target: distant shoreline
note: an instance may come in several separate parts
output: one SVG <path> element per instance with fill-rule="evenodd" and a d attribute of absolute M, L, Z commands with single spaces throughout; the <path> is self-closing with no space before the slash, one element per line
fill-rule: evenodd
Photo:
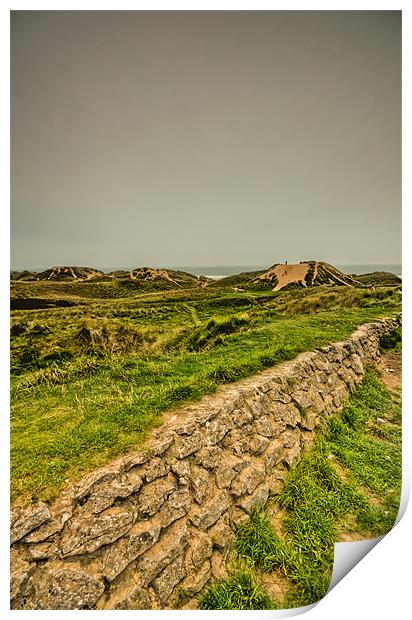
<path fill-rule="evenodd" d="M 213 266 L 209 265 L 201 266 L 174 266 L 156 265 L 155 268 L 160 268 L 186 272 L 198 276 L 202 275 L 210 279 L 218 280 L 228 276 L 236 275 L 245 272 L 262 271 L 268 269 L 269 265 L 226 265 Z M 383 264 L 369 265 L 365 264 L 343 265 L 336 264 L 335 267 L 346 274 L 352 274 L 361 275 L 374 272 L 383 271 L 395 274 L 399 277 L 402 277 L 402 265 L 398 264 Z M 92 265 L 92 267 L 106 273 L 123 270 L 130 271 L 143 265 L 136 265 L 133 267 L 103 267 Z M 50 264 L 46 267 L 12 268 L 11 271 L 33 271 L 40 272 L 50 268 Z"/>

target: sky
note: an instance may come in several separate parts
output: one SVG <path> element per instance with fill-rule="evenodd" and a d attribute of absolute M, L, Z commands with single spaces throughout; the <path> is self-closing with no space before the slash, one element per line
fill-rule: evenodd
<path fill-rule="evenodd" d="M 114 267 L 201 265 L 264 265 L 313 259 L 338 264 L 400 264 L 401 258 L 401 11 L 156 11 L 13 11 L 11 21 L 11 265 L 12 269 L 45 268 L 55 265 Z"/>

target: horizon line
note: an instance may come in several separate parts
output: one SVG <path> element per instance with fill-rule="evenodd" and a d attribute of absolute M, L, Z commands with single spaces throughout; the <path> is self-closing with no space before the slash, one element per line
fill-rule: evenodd
<path fill-rule="evenodd" d="M 124 269 L 125 270 L 133 270 L 137 268 L 148 268 L 181 269 L 184 267 L 193 269 L 206 268 L 217 268 L 264 267 L 264 263 L 234 264 L 218 264 L 214 265 L 200 264 L 178 264 L 173 264 L 167 265 L 163 263 L 156 266 L 143 264 L 132 267 L 124 265 L 111 266 L 91 265 L 83 264 L 55 263 L 48 266 L 32 266 L 18 267 L 10 266 L 10 271 L 46 270 L 51 268 L 60 267 L 64 267 L 93 268 L 103 270 L 107 269 L 116 270 Z M 337 262 L 335 263 L 329 263 L 339 266 L 372 266 L 401 266 L 403 262 L 378 262 L 364 263 L 360 262 L 354 263 Z M 313 261 L 311 260 L 295 262 L 295 263 L 288 261 L 289 265 Z M 280 264 L 285 264 L 285 261 L 274 263 L 271 265 Z M 317 262 L 330 262 L 328 261 L 314 261 Z"/>

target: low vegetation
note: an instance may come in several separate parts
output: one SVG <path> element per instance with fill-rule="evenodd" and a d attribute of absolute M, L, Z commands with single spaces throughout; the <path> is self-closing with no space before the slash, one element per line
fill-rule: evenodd
<path fill-rule="evenodd" d="M 398 352 L 402 351 L 401 350 L 402 336 L 402 332 L 401 328 L 399 328 L 388 334 L 384 335 L 380 338 L 380 346 L 383 351 L 388 350 L 392 350 Z"/>
<path fill-rule="evenodd" d="M 144 292 L 133 290 L 130 297 L 115 298 L 107 287 L 120 286 L 117 282 L 18 281 L 13 284 L 15 298 L 69 301 L 74 305 L 12 311 L 11 338 L 11 487 L 13 500 L 19 497 L 22 502 L 39 499 L 52 500 L 67 481 L 95 468 L 141 443 L 151 428 L 160 424 L 164 410 L 214 392 L 219 385 L 240 379 L 308 350 L 348 336 L 359 325 L 400 310 L 399 288 L 386 288 L 369 291 L 344 287 L 318 287 L 314 289 L 273 292 L 255 290 L 242 293 L 230 287 L 212 287 Z"/>
<path fill-rule="evenodd" d="M 211 587 L 207 591 L 200 601 L 199 608 L 204 610 L 213 609 L 220 609 L 253 610 L 274 609 L 276 608 L 273 602 L 260 586 L 255 583 L 251 573 L 238 570 L 232 574 L 229 579 L 218 582 Z"/>
<path fill-rule="evenodd" d="M 237 556 L 231 569 L 235 575 L 214 585 L 202 595 L 198 605 L 203 609 L 260 609 L 248 595 L 240 596 L 236 584 L 241 580 L 243 560 L 248 560 L 247 578 L 250 590 L 259 591 L 259 606 L 264 599 L 265 591 L 261 584 L 263 575 L 281 575 L 286 581 L 283 599 L 275 600 L 267 594 L 267 609 L 304 606 L 317 601 L 325 595 L 332 576 L 334 543 L 344 535 L 350 539 L 371 538 L 387 533 L 395 522 L 399 506 L 401 487 L 401 408 L 399 395 L 389 391 L 380 382 L 376 372 L 370 370 L 344 410 L 330 419 L 326 432 L 290 474 L 282 492 L 271 498 L 266 510 L 255 511 L 247 522 L 238 529 L 234 548 Z M 233 607 L 232 593 L 235 589 L 237 596 Z"/>
<path fill-rule="evenodd" d="M 402 281 L 401 277 L 393 273 L 387 272 L 373 272 L 371 273 L 363 274 L 358 276 L 356 275 L 354 276 L 361 284 L 369 286 L 393 286 L 400 285 Z"/>

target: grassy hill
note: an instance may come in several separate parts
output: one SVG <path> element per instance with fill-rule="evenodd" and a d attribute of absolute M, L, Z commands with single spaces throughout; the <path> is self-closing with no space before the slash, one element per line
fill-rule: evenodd
<path fill-rule="evenodd" d="M 359 285 L 359 281 L 352 277 L 347 275 L 325 262 L 310 261 L 296 264 L 276 264 L 255 278 L 253 282 L 259 284 L 266 284 L 275 290 L 279 290 L 292 287 L 307 287 L 323 285 L 338 286 L 355 286 Z"/>
<path fill-rule="evenodd" d="M 354 276 L 360 283 L 364 285 L 375 286 L 394 286 L 401 285 L 402 281 L 400 277 L 393 273 L 387 272 L 378 271 Z"/>
<path fill-rule="evenodd" d="M 11 300 L 29 297 L 31 306 L 36 307 L 33 298 L 41 298 L 39 307 L 45 307 L 44 302 L 45 297 L 56 300 L 66 299 L 75 302 L 85 298 L 103 299 L 112 298 L 132 297 L 141 293 L 174 289 L 197 288 L 204 286 L 207 281 L 185 272 L 144 267 L 128 271 L 123 270 L 107 273 L 88 267 L 55 267 L 41 272 L 11 272 Z M 21 302 L 12 304 L 12 308 L 22 307 Z"/>
<path fill-rule="evenodd" d="M 268 293 L 272 291 L 328 286 L 366 287 L 371 286 L 395 286 L 401 284 L 401 279 L 394 274 L 379 272 L 357 276 L 344 274 L 332 266 L 323 262 L 310 261 L 297 264 L 277 264 L 266 270 L 239 273 L 217 280 L 177 270 L 142 267 L 131 270 L 119 270 L 106 273 L 91 267 L 54 267 L 41 272 L 27 271 L 11 271 L 11 309 L 36 309 L 72 304 L 80 304 L 85 300 L 133 298 L 150 293 L 165 291 L 192 290 L 224 290 L 232 292 L 249 292 L 254 295 Z"/>
<path fill-rule="evenodd" d="M 401 302 L 399 286 L 375 289 L 322 286 L 282 291 L 235 291 L 230 287 L 217 288 L 213 286 L 143 291 L 126 297 L 113 295 L 113 288 L 122 286 L 118 278 L 108 282 L 59 282 L 49 281 L 15 282 L 14 286 L 26 295 L 18 299 L 41 299 L 56 303 L 54 307 L 12 310 L 11 335 L 11 474 L 12 496 L 25 502 L 35 498 L 49 499 L 55 496 L 67 480 L 92 470 L 142 442 L 150 429 L 161 423 L 163 411 L 215 391 L 218 386 L 250 375 L 299 353 L 348 336 L 358 325 L 399 310 Z M 73 301 L 73 305 L 59 306 L 57 300 Z"/>

